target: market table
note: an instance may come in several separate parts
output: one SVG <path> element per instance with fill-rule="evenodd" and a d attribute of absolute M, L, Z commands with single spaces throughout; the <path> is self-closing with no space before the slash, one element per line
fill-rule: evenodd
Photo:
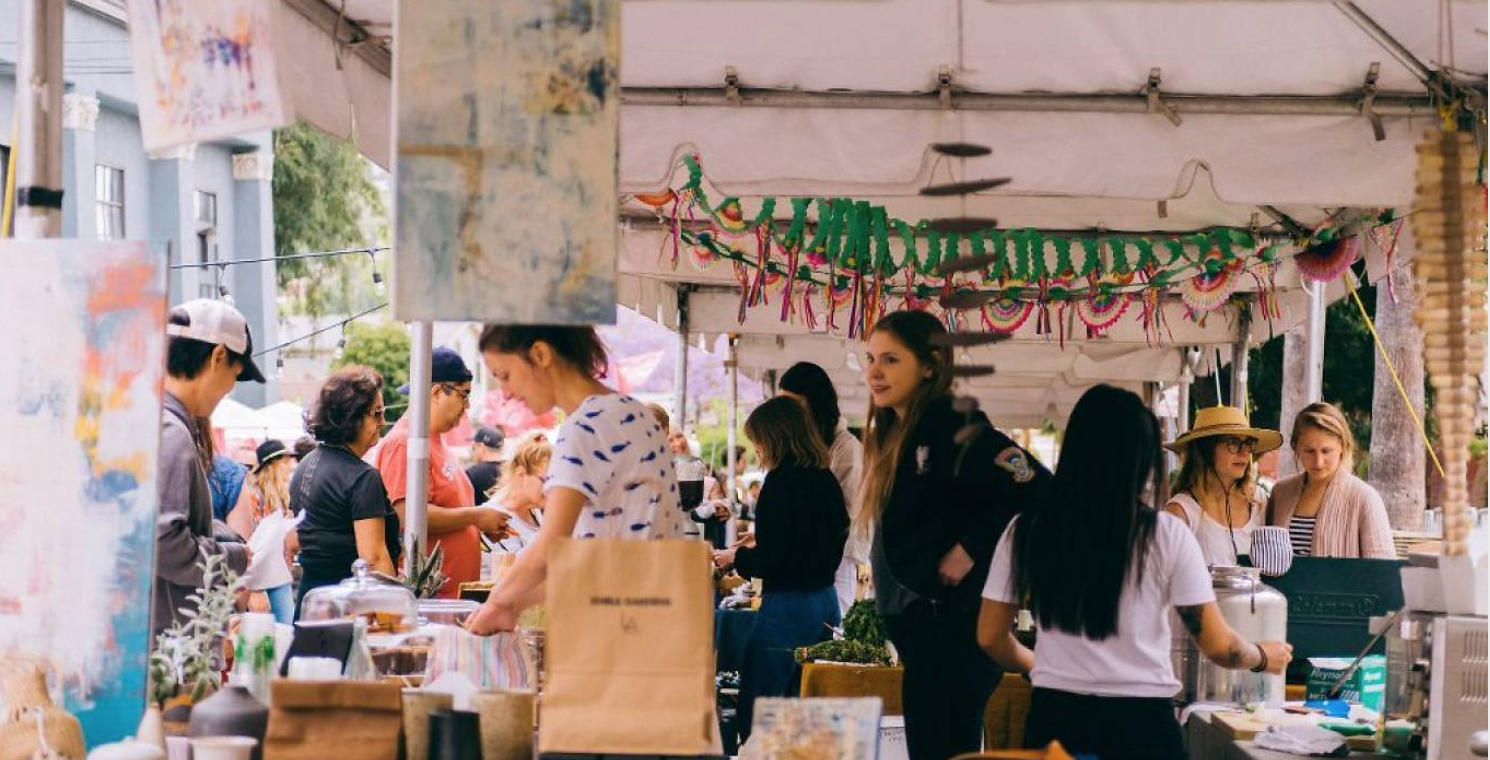
<path fill-rule="evenodd" d="M 902 715 L 901 684 L 903 669 L 899 667 L 865 666 L 831 663 L 808 663 L 803 665 L 800 697 L 878 697 L 883 701 L 883 715 Z M 990 750 L 1022 747 L 1024 723 L 1029 708 L 1031 689 L 1029 682 L 1017 675 L 1006 674 L 987 705 L 985 713 L 985 746 Z"/>
<path fill-rule="evenodd" d="M 1232 739 L 1220 727 L 1212 722 L 1208 713 L 1197 713 L 1189 717 L 1185 727 L 1187 749 L 1190 760 L 1298 760 L 1298 756 L 1257 747 L 1253 741 Z M 1348 756 L 1349 760 L 1401 760 L 1395 755 L 1373 752 L 1353 752 Z"/>

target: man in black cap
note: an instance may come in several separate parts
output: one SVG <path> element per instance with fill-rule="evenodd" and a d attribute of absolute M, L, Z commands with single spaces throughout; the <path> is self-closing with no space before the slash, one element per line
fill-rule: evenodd
<path fill-rule="evenodd" d="M 231 571 L 245 573 L 251 557 L 247 545 L 215 539 L 212 500 L 207 478 L 210 466 L 203 441 L 212 433 L 198 426 L 198 420 L 208 420 L 219 403 L 241 381 L 266 382 L 253 360 L 252 337 L 243 315 L 222 300 L 197 299 L 173 308 L 168 316 L 167 375 L 164 384 L 161 442 L 158 465 L 159 509 L 156 526 L 155 587 L 151 631 L 156 635 L 185 618 L 195 604 L 187 600 L 203 582 L 200 564 L 205 556 L 222 555 Z"/>
<path fill-rule="evenodd" d="M 483 534 L 495 540 L 506 537 L 508 516 L 494 509 L 477 507 L 478 501 L 470 480 L 444 446 L 443 435 L 457 428 L 469 407 L 473 375 L 457 351 L 437 346 L 431 353 L 431 385 L 425 389 L 412 389 L 406 385 L 397 390 L 407 395 L 420 392 L 430 394 L 428 441 L 429 466 L 427 504 L 428 552 L 438 545 L 443 547 L 443 574 L 449 579 L 438 595 L 444 598 L 456 598 L 461 583 L 479 581 L 481 572 L 481 538 Z M 380 443 L 375 463 L 394 508 L 402 519 L 408 490 L 408 459 L 411 415 L 405 414 Z"/>
<path fill-rule="evenodd" d="M 475 496 L 477 504 L 485 504 L 492 496 L 500 479 L 501 460 L 504 435 L 500 428 L 483 426 L 477 430 L 473 438 L 472 454 L 476 463 L 465 470 L 475 492 Z"/>

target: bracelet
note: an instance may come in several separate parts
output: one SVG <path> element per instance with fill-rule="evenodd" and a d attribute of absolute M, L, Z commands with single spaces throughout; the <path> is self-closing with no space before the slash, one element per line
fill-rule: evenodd
<path fill-rule="evenodd" d="M 1260 644 L 1254 643 L 1260 657 L 1260 661 L 1258 665 L 1249 670 L 1254 673 L 1262 673 L 1266 671 L 1269 663 L 1268 657 L 1265 651 Z"/>

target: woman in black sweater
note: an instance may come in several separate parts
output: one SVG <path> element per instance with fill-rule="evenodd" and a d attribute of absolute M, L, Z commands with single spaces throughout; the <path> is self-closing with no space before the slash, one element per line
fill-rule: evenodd
<path fill-rule="evenodd" d="M 1041 464 L 1001 432 L 971 402 L 952 398 L 953 354 L 944 325 L 925 311 L 900 311 L 878 320 L 868 338 L 864 372 L 871 398 L 864 448 L 863 501 L 855 529 L 872 530 L 871 557 L 877 607 L 904 666 L 902 697 L 910 760 L 941 760 L 980 749 L 985 706 L 1002 675 L 977 644 L 976 629 L 983 588 L 995 546 L 1010 520 L 1028 507 L 1037 507 L 1047 496 L 1052 476 Z"/>
<path fill-rule="evenodd" d="M 841 488 L 828 467 L 829 453 L 812 429 L 805 406 L 793 398 L 780 397 L 763 402 L 745 421 L 745 430 L 768 472 L 756 505 L 755 537 L 715 555 L 715 564 L 722 568 L 732 566 L 743 576 L 762 579 L 763 592 L 759 615 L 747 643 L 741 677 L 739 721 L 743 737 L 749 735 L 755 697 L 787 696 L 796 649 L 832 638 L 830 629 L 842 621 L 833 582 L 849 531 Z"/>

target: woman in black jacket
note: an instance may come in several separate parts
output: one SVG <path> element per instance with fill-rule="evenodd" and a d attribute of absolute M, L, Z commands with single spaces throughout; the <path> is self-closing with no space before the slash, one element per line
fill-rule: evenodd
<path fill-rule="evenodd" d="M 749 735 L 755 697 L 787 696 L 796 649 L 830 639 L 841 618 L 833 580 L 841 560 L 849 526 L 841 489 L 829 468 L 829 452 L 813 432 L 805 406 L 795 399 L 780 397 L 763 402 L 745 421 L 745 430 L 768 472 L 757 503 L 754 540 L 715 554 L 715 564 L 722 568 L 732 566 L 742 575 L 763 580 L 761 608 L 747 643 L 741 677 L 739 720 L 743 737 Z"/>
<path fill-rule="evenodd" d="M 1025 508 L 1045 499 L 1052 476 L 1039 462 L 994 427 L 970 400 L 953 400 L 953 359 L 945 328 L 933 315 L 915 310 L 888 314 L 875 325 L 868 340 L 864 374 L 871 398 L 866 434 L 863 503 L 855 529 L 872 531 L 871 557 L 877 606 L 904 666 L 902 693 L 910 760 L 940 760 L 980 749 L 984 710 L 1002 673 L 979 647 L 976 635 L 981 593 L 996 543 L 1010 520 Z"/>

